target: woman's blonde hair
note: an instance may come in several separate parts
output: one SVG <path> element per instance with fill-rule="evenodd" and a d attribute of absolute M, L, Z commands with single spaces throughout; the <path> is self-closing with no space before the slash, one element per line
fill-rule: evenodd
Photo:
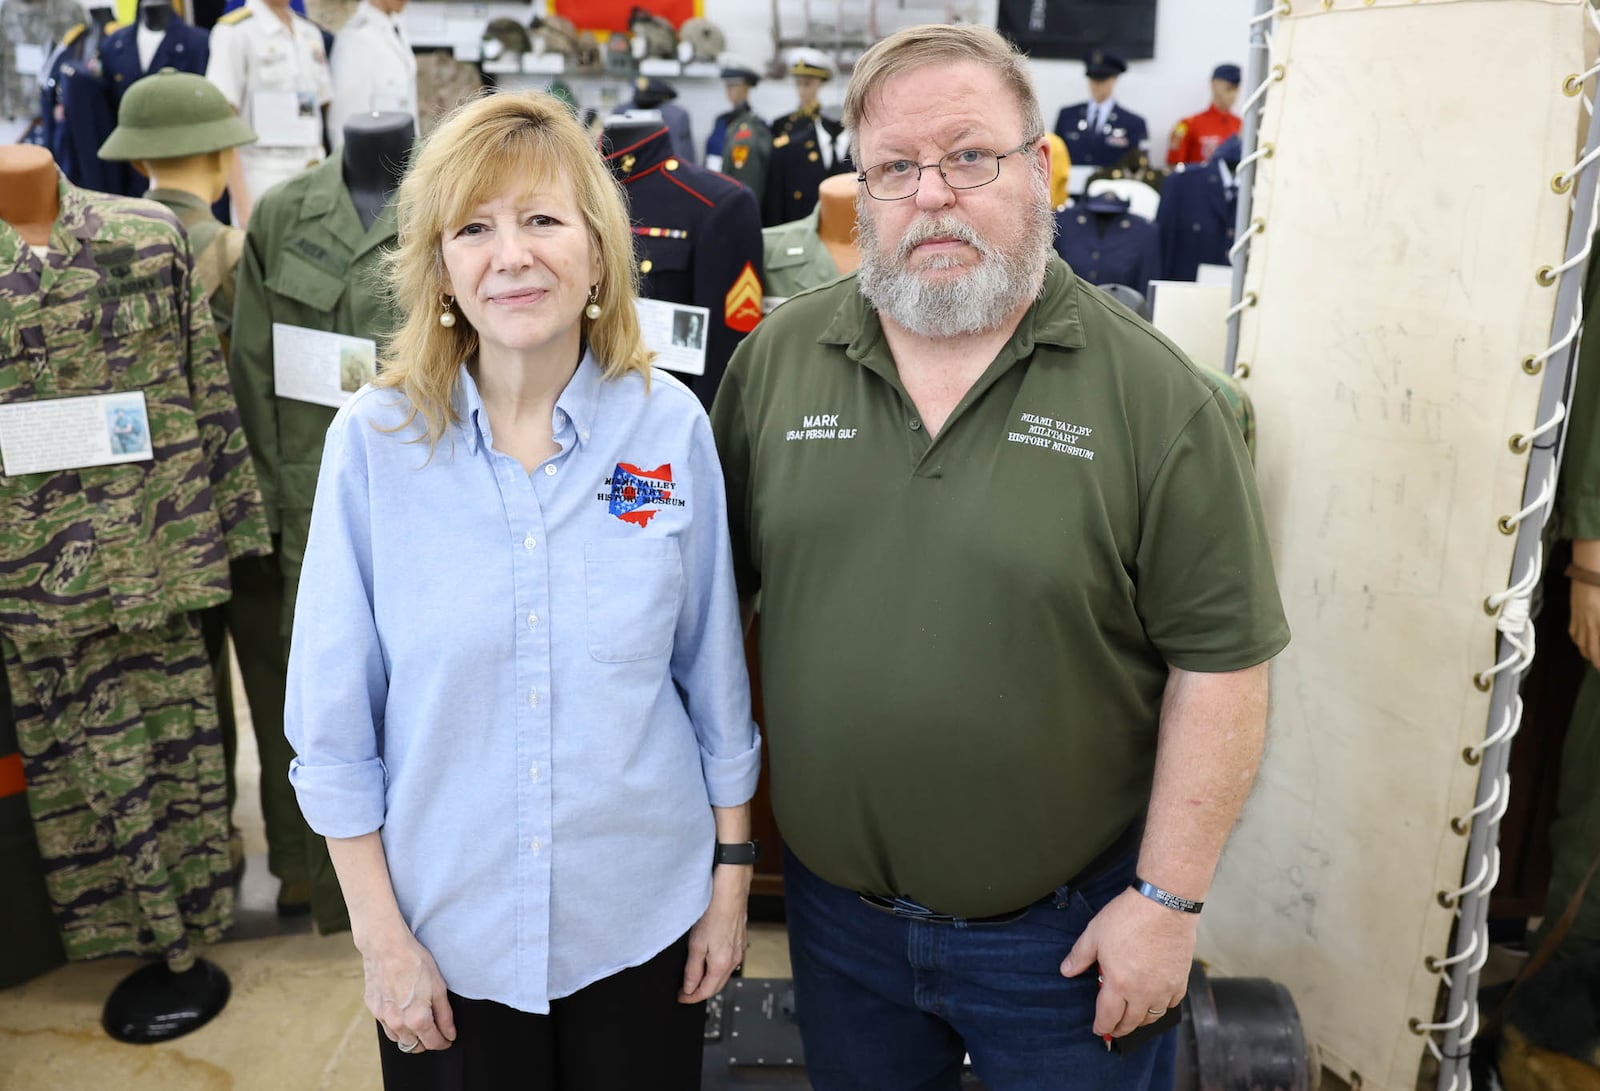
<path fill-rule="evenodd" d="M 653 354 L 644 344 L 633 304 L 638 291 L 632 232 L 623 193 L 591 140 L 563 102 L 543 92 L 490 93 L 461 105 L 435 129 L 418 151 L 396 197 L 397 245 L 387 260 L 386 280 L 403 321 L 384 354 L 375 385 L 400 389 L 411 403 L 412 421 L 421 416 L 430 449 L 435 448 L 449 426 L 459 421 L 452 396 L 460 366 L 477 355 L 478 333 L 462 316 L 449 328 L 439 322 L 447 289 L 442 254 L 442 234 L 465 220 L 477 206 L 507 192 L 528 193 L 564 178 L 569 182 L 601 268 L 596 301 L 602 310 L 599 319 L 580 318 L 585 339 L 609 380 L 635 370 L 647 374 Z"/>

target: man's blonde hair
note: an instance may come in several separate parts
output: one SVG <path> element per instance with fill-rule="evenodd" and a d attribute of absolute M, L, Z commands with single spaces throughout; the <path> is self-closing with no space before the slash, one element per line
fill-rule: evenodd
<path fill-rule="evenodd" d="M 425 425 L 428 447 L 435 448 L 449 426 L 459 420 L 452 398 L 460 367 L 479 351 L 478 332 L 459 314 L 453 327 L 438 322 L 447 288 L 442 251 L 443 232 L 460 224 L 476 207 L 505 193 L 526 194 L 564 180 L 569 183 L 601 267 L 597 300 L 602 312 L 598 319 L 581 318 L 584 336 L 608 380 L 636 370 L 647 374 L 653 354 L 644 344 L 633 305 L 638 291 L 632 232 L 622 191 L 587 134 L 562 101 L 542 92 L 491 93 L 463 104 L 435 129 L 418 152 L 397 196 L 398 245 L 389 256 L 386 274 L 389 288 L 404 319 L 386 351 L 375 385 L 401 389 Z"/>
<path fill-rule="evenodd" d="M 991 28 L 968 25 L 929 24 L 904 28 L 870 47 L 855 65 L 845 95 L 842 119 L 844 127 L 857 134 L 885 84 L 901 74 L 930 65 L 944 65 L 970 61 L 993 69 L 1014 94 L 1022 117 L 1022 139 L 1030 140 L 1043 135 L 1045 130 L 1037 95 L 1027 68 L 1027 58 L 1015 46 Z"/>

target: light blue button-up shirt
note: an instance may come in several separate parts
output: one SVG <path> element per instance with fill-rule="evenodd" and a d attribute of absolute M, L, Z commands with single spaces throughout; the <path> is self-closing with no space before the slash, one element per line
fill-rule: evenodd
<path fill-rule="evenodd" d="M 530 472 L 497 450 L 475 383 L 463 367 L 455 396 L 462 422 L 448 430 L 430 460 L 419 423 L 402 428 L 406 403 L 399 391 L 364 388 L 340 410 L 328 432 L 298 597 L 288 681 L 286 732 L 296 754 L 289 774 L 308 824 L 326 837 L 352 837 L 380 830 L 400 911 L 456 993 L 545 1014 L 551 1000 L 654 956 L 687 931 L 709 905 L 714 806 L 737 806 L 753 796 L 760 746 L 752 720 L 720 470 L 709 425 L 698 400 L 665 372 L 607 380 L 587 355 L 556 403 L 553 426 L 561 451 Z"/>

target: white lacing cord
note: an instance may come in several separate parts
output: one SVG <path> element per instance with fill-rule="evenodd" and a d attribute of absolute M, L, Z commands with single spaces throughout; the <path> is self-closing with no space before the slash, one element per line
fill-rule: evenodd
<path fill-rule="evenodd" d="M 1270 144 L 1262 144 L 1254 151 L 1242 159 L 1235 170 L 1236 176 L 1243 173 L 1244 169 L 1260 159 L 1272 157 L 1274 146 Z"/>
<path fill-rule="evenodd" d="M 1258 300 L 1256 293 L 1247 291 L 1239 302 L 1228 309 L 1224 317 L 1225 322 L 1232 319 L 1235 315 L 1239 314 L 1244 310 L 1256 304 Z"/>
<path fill-rule="evenodd" d="M 1527 433 L 1517 433 L 1511 437 L 1511 446 L 1513 451 L 1520 454 L 1527 451 L 1534 441 L 1542 437 L 1560 424 L 1566 417 L 1565 403 L 1558 400 L 1549 420 L 1537 426 Z"/>
<path fill-rule="evenodd" d="M 1516 736 L 1520 728 L 1523 710 L 1523 703 L 1520 696 L 1513 696 L 1512 702 L 1508 705 L 1501 727 L 1479 745 L 1466 748 L 1464 752 L 1465 759 L 1471 764 L 1476 764 L 1491 747 L 1504 744 Z"/>
<path fill-rule="evenodd" d="M 1503 815 L 1506 803 L 1509 799 L 1509 775 L 1505 774 L 1496 782 L 1488 797 L 1462 815 L 1452 819 L 1450 823 L 1451 827 L 1456 833 L 1464 835 L 1470 832 L 1472 820 L 1499 805 L 1501 811 L 1489 822 L 1494 823 Z"/>
<path fill-rule="evenodd" d="M 1268 10 L 1249 19 L 1247 25 L 1254 26 L 1270 21 L 1275 18 L 1280 14 L 1288 14 L 1284 11 L 1282 6 L 1276 5 Z"/>
<path fill-rule="evenodd" d="M 1531 514 L 1549 505 L 1553 497 L 1554 487 L 1554 467 L 1547 474 L 1540 492 L 1528 506 L 1509 516 L 1503 516 L 1499 521 L 1500 530 L 1508 534 Z"/>
<path fill-rule="evenodd" d="M 1456 907 L 1461 896 L 1479 888 L 1488 877 L 1491 867 L 1490 859 L 1486 854 L 1480 861 L 1480 867 L 1477 875 L 1463 886 L 1453 891 L 1441 891 L 1438 896 L 1439 902 L 1448 907 Z"/>
<path fill-rule="evenodd" d="M 1263 232 L 1266 226 L 1264 220 L 1258 217 L 1253 219 L 1242 236 L 1230 246 L 1228 252 L 1230 260 L 1236 257 L 1251 241 L 1254 236 Z"/>
<path fill-rule="evenodd" d="M 1240 117 L 1245 116 L 1249 111 L 1257 106 L 1265 95 L 1270 85 L 1275 82 L 1280 82 L 1286 77 L 1286 69 L 1281 63 L 1274 66 L 1247 98 L 1238 111 Z M 1268 43 L 1270 49 L 1270 39 Z"/>
<path fill-rule="evenodd" d="M 1460 1013 L 1447 1022 L 1435 1023 L 1415 1021 L 1411 1024 L 1412 1028 L 1416 1033 L 1424 1034 L 1436 1031 L 1444 1031 L 1453 1030 L 1465 1024 L 1468 1018 L 1470 1005 L 1464 1004 Z"/>

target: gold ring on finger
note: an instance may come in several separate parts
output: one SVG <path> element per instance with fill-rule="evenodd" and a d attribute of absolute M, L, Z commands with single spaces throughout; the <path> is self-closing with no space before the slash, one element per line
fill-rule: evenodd
<path fill-rule="evenodd" d="M 1158 1017 L 1165 1014 L 1168 1009 L 1164 1008 L 1162 1009 L 1147 1009 L 1147 1013 L 1151 1016 Z"/>

